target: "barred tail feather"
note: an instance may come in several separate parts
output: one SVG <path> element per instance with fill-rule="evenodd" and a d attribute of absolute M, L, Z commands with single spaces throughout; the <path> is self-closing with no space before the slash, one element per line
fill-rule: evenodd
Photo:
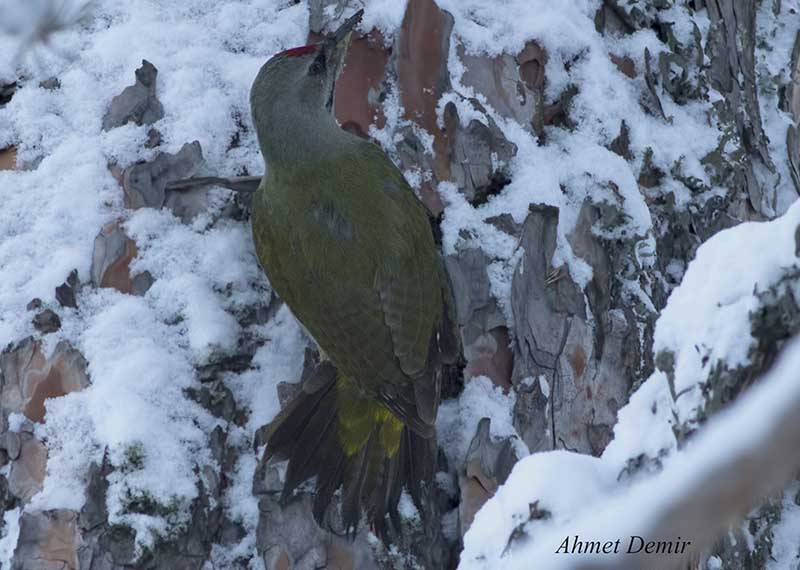
<path fill-rule="evenodd" d="M 345 528 L 351 535 L 355 533 L 363 511 L 374 531 L 384 540 L 391 541 L 394 530 L 399 528 L 400 519 L 397 508 L 403 488 L 407 490 L 423 517 L 427 518 L 431 502 L 428 496 L 436 469 L 437 453 L 435 438 L 425 438 L 415 433 L 371 399 L 363 397 L 328 361 L 318 365 L 300 393 L 267 427 L 264 434 L 267 446 L 262 462 L 272 459 L 289 461 L 281 500 L 286 502 L 306 480 L 316 477 L 316 490 L 313 506 L 314 517 L 321 526 L 328 508 L 337 490 L 342 487 L 341 517 Z"/>

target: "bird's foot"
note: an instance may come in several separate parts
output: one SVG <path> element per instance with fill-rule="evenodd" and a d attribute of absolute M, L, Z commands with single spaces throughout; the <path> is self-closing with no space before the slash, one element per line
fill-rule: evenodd
<path fill-rule="evenodd" d="M 549 271 L 546 276 L 545 283 L 547 285 L 552 285 L 563 277 L 562 266 L 554 268 Z"/>

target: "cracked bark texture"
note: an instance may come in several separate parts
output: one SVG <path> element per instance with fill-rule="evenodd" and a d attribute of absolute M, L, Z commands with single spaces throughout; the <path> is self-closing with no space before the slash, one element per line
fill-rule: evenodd
<path fill-rule="evenodd" d="M 654 29 L 665 46 L 662 54 L 643 53 L 644 67 L 612 53 L 609 58 L 629 80 L 642 79 L 641 107 L 664 119 L 664 97 L 679 103 L 705 99 L 712 88 L 719 96 L 712 108 L 723 129 L 724 145 L 703 159 L 716 184 L 729 190 L 723 195 L 708 196 L 694 180 L 653 167 L 654 148 L 640 158 L 631 154 L 629 128 L 623 121 L 609 149 L 633 164 L 639 158 L 638 182 L 654 222 L 655 253 L 651 263 L 643 264 L 631 241 L 601 238 L 595 228 L 617 224 L 619 212 L 604 202 L 574 204 L 575 229 L 566 237 L 574 253 L 592 268 L 592 278 L 581 287 L 563 266 L 553 266 L 560 215 L 555 207 L 532 203 L 523 224 L 503 214 L 486 220 L 518 243 L 507 307 L 493 293 L 488 269 L 495 260 L 473 240 L 465 239 L 445 260 L 454 288 L 465 359 L 463 382 L 482 375 L 516 396 L 513 423 L 531 453 L 561 448 L 599 456 L 611 439 L 618 409 L 626 403 L 632 389 L 654 369 L 651 351 L 654 320 L 700 244 L 719 231 L 747 220 L 771 219 L 784 210 L 797 193 L 782 194 L 779 164 L 788 163 L 793 186 L 800 187 L 800 32 L 789 62 L 791 81 L 779 87 L 781 109 L 794 119 L 779 141 L 769 140 L 764 125 L 764 102 L 757 67 L 758 16 L 767 7 L 777 18 L 788 17 L 789 7 L 777 0 L 603 0 L 594 21 L 599 32 L 610 37 Z M 393 96 L 402 106 L 393 131 L 397 144 L 387 150 L 405 172 L 422 173 L 417 191 L 435 219 L 445 207 L 436 186 L 451 181 L 472 206 L 484 205 L 508 183 L 507 163 L 518 153 L 486 108 L 518 124 L 541 144 L 547 144 L 545 127 L 574 129 L 569 108 L 578 88 L 570 84 L 556 98 L 546 99 L 548 54 L 540 44 L 529 40 L 520 52 L 491 56 L 469 53 L 458 43 L 454 47 L 466 70 L 460 81 L 480 95 L 480 99 L 453 92 L 448 64 L 453 18 L 432 0 L 409 0 L 401 27 L 389 41 L 376 29 L 354 39 L 337 91 L 336 114 L 343 127 L 364 138 L 388 126 Z M 257 473 L 253 491 L 260 501 L 255 553 L 232 562 L 234 568 L 246 568 L 258 558 L 268 569 L 410 567 L 447 568 L 456 565 L 460 537 L 482 504 L 506 478 L 516 458 L 509 443 L 491 438 L 488 420 L 477 424 L 465 464 L 443 466 L 447 488 L 437 497 L 439 512 L 457 513 L 456 531 L 446 534 L 408 525 L 400 554 L 377 556 L 364 531 L 351 543 L 317 527 L 310 515 L 309 495 L 301 493 L 282 509 L 278 503 L 280 472 Z M 13 567 L 92 569 L 209 567 L 212 549 L 237 543 L 246 531 L 226 518 L 221 506 L 239 450 L 220 426 L 208 440 L 220 469 L 206 473 L 184 528 L 137 557 L 131 529 L 109 523 L 106 502 L 108 462 L 93 467 L 87 486 L 87 500 L 80 512 L 54 511 L 23 515 Z M 7 475 L 0 475 L 0 506 L 7 511 L 25 504 L 43 483 L 48 450 L 35 436 L 34 422 L 41 421 L 44 399 L 79 389 L 89 382 L 81 355 L 66 343 L 46 357 L 36 339 L 26 339 L 4 350 L 2 357 L 0 465 L 9 465 Z M 709 381 L 713 395 L 698 418 L 688 418 L 675 429 L 683 443 L 701 421 L 738 395 L 769 366 L 785 340 L 800 330 L 796 291 L 786 282 L 767 290 L 752 322 L 760 354 L 746 368 L 716 371 Z M 201 167 L 202 150 L 189 141 L 177 155 L 159 153 L 152 161 L 116 169 L 128 207 L 167 207 L 186 222 L 209 206 L 204 189 L 182 194 L 167 188 L 171 180 L 195 174 Z M 153 282 L 150 276 L 129 274 L 138 249 L 118 223 L 98 230 L 89 285 L 141 296 Z M 224 421 L 240 427 L 245 421 L 223 381 L 224 374 L 248 369 L 260 339 L 241 338 L 237 356 L 219 359 L 196 370 L 203 386 L 191 396 Z M 149 124 L 164 115 L 155 90 L 156 68 L 144 61 L 136 82 L 115 99 L 103 122 L 106 130 L 127 123 Z M 728 568 L 762 568 L 770 553 L 770 526 L 780 517 L 781 501 L 773 501 L 750 515 L 754 549 L 745 549 L 746 539 L 720 545 L 716 553 Z M 310 40 L 318 39 L 350 4 L 339 0 L 310 0 Z M 680 42 L 672 31 L 668 11 L 676 5 L 695 10 L 710 22 L 705 32 L 696 27 L 692 42 Z M 269 322 L 281 302 L 269 299 L 238 314 L 241 325 Z M 674 195 L 660 187 L 668 176 L 692 191 L 690 203 L 677 206 Z M 638 281 L 648 300 L 626 294 L 621 277 Z M 462 125 L 455 101 L 468 104 L 477 117 Z M 9 431 L 9 414 L 22 413 L 27 418 L 17 430 Z M 247 205 L 226 210 L 226 214 L 241 220 Z M 458 393 L 462 375 L 458 374 L 448 396 Z M 0 101 L 14 89 L 0 87 Z M 668 371 L 668 359 L 658 365 Z"/>
<path fill-rule="evenodd" d="M 571 237 L 575 250 L 593 262 L 594 275 L 591 281 L 583 291 L 562 268 L 554 269 L 550 264 L 556 245 L 557 208 L 532 205 L 524 225 L 521 244 L 525 251 L 514 274 L 511 295 L 515 326 L 517 364 L 514 383 L 518 393 L 515 421 L 520 434 L 532 452 L 553 449 L 562 449 L 599 455 L 611 439 L 617 410 L 626 402 L 631 383 L 641 372 L 636 366 L 639 347 L 633 319 L 627 318 L 624 307 L 613 307 L 610 302 L 612 295 L 611 265 L 608 252 L 591 233 L 591 227 L 599 215 L 595 207 L 586 202 L 580 212 L 578 226 Z"/>

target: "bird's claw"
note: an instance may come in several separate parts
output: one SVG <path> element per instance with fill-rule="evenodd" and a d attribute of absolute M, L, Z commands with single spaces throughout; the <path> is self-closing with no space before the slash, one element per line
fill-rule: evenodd
<path fill-rule="evenodd" d="M 547 274 L 545 280 L 545 285 L 552 285 L 563 277 L 562 267 L 558 267 L 556 268 L 552 268 Z"/>

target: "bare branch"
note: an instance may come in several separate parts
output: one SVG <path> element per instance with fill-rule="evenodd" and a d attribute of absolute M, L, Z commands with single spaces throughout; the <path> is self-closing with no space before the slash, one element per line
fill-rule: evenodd
<path fill-rule="evenodd" d="M 171 182 L 166 185 L 166 190 L 181 191 L 185 191 L 200 187 L 213 186 L 220 186 L 237 192 L 248 193 L 252 193 L 256 191 L 261 181 L 262 176 L 248 176 L 246 177 L 220 178 L 221 177 L 202 177 L 179 180 Z"/>

